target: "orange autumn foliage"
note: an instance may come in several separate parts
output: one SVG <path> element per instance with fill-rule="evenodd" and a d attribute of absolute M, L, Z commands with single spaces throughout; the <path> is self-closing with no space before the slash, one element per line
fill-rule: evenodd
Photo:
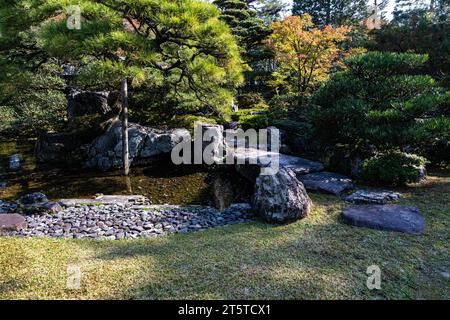
<path fill-rule="evenodd" d="M 271 26 L 273 32 L 266 43 L 274 53 L 278 68 L 273 74 L 272 86 L 276 88 L 278 93 L 281 88 L 300 97 L 308 95 L 317 85 L 327 80 L 331 69 L 340 56 L 344 54 L 340 49 L 338 44 L 346 40 L 351 28 L 346 26 L 334 28 L 331 26 L 327 26 L 322 29 L 316 28 L 310 15 L 306 14 L 299 16 L 290 16 L 281 21 L 274 22 Z"/>

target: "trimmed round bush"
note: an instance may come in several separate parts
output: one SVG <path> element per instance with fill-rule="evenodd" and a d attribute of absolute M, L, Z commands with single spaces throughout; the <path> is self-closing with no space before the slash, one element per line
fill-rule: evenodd
<path fill-rule="evenodd" d="M 363 166 L 363 177 L 369 182 L 377 184 L 396 186 L 403 185 L 407 183 L 416 182 L 420 180 L 421 174 L 421 169 L 426 163 L 426 159 L 417 155 L 396 151 L 391 152 L 382 153 L 364 161 Z"/>

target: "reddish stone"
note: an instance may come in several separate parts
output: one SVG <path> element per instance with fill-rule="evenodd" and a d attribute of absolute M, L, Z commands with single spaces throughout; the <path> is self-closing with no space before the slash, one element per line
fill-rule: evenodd
<path fill-rule="evenodd" d="M 27 228 L 27 224 L 25 218 L 22 216 L 18 214 L 0 214 L 0 230 L 5 231 L 14 231 Z"/>

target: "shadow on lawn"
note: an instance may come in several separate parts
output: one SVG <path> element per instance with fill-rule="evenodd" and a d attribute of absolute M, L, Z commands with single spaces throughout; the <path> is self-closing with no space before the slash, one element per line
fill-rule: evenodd
<path fill-rule="evenodd" d="M 370 239 L 371 234 L 376 236 L 376 232 L 365 230 L 354 230 L 349 226 L 333 225 L 313 226 L 301 220 L 294 225 L 279 227 L 269 226 L 259 223 L 215 229 L 202 234 L 177 235 L 151 241 L 126 241 L 102 248 L 97 258 L 103 260 L 146 257 L 153 262 L 146 271 L 157 273 L 157 278 L 147 279 L 145 267 L 135 281 L 135 286 L 128 291 L 132 298 L 215 298 L 235 299 L 244 298 L 267 299 L 302 299 L 345 298 L 360 297 L 371 293 L 365 288 L 366 268 L 372 264 L 382 264 L 385 256 L 383 245 L 395 239 L 397 236 L 385 236 L 383 242 L 374 247 Z"/>
<path fill-rule="evenodd" d="M 449 187 L 447 180 L 441 183 L 431 180 L 423 188 L 412 188 L 406 189 L 404 203 L 414 202 L 420 207 L 426 219 L 427 227 L 425 234 L 420 236 L 355 228 L 345 225 L 340 221 L 339 212 L 344 204 L 332 196 L 314 195 L 313 199 L 318 205 L 309 217 L 293 224 L 282 226 L 272 226 L 260 222 L 213 229 L 205 232 L 169 236 L 163 238 L 148 240 L 121 241 L 112 243 L 84 242 L 86 246 L 94 246 L 98 251 L 97 258 L 104 261 L 128 258 L 149 258 L 150 263 L 142 269 L 136 278 L 134 288 L 129 288 L 126 298 L 201 298 L 238 299 L 242 298 L 267 299 L 387 298 L 443 298 L 447 287 L 444 279 L 436 275 L 437 268 L 449 260 L 441 241 L 448 238 L 448 200 L 444 196 Z M 366 287 L 367 267 L 374 264 L 379 265 L 383 273 L 383 291 L 369 291 Z M 145 274 L 151 272 L 157 276 L 149 278 Z M 436 256 L 435 252 L 444 252 L 443 256 Z M 440 194 L 443 198 L 432 202 Z M 436 196 L 429 192 L 440 192 Z"/>
<path fill-rule="evenodd" d="M 114 241 L 1 238 L 0 245 L 4 245 L 0 259 L 6 278 L 0 278 L 0 296 L 9 297 L 59 298 L 164 299 L 182 298 L 193 299 L 316 299 L 387 298 L 394 299 L 423 298 L 448 299 L 448 279 L 442 276 L 443 271 L 448 270 L 449 252 L 449 178 L 430 178 L 426 184 L 407 188 L 401 203 L 418 205 L 426 219 L 426 232 L 420 236 L 378 231 L 347 226 L 340 221 L 340 210 L 345 204 L 333 196 L 310 194 L 316 207 L 307 218 L 289 225 L 275 226 L 257 222 L 211 229 L 207 231 L 149 239 Z M 66 291 L 67 263 L 81 264 L 83 274 L 83 291 Z M 382 271 L 382 290 L 369 291 L 366 287 L 367 266 L 378 264 Z"/>

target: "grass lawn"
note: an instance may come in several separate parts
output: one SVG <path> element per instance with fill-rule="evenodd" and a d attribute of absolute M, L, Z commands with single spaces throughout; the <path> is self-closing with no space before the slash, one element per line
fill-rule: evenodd
<path fill-rule="evenodd" d="M 429 177 L 426 183 L 400 190 L 404 195 L 400 203 L 417 205 L 425 216 L 426 230 L 423 235 L 408 235 L 350 227 L 340 222 L 340 209 L 346 205 L 333 196 L 310 194 L 316 206 L 308 218 L 286 226 L 273 226 L 258 222 L 214 229 L 208 231 L 150 239 L 112 241 L 0 238 L 0 299 L 90 299 L 94 298 L 107 299 L 309 299 L 450 299 L 448 274 L 450 270 L 449 248 L 450 178 L 448 174 L 438 173 Z M 381 290 L 366 289 L 366 268 L 374 263 L 381 267 Z M 82 274 L 80 291 L 66 289 L 67 266 L 71 264 L 80 266 Z"/>

